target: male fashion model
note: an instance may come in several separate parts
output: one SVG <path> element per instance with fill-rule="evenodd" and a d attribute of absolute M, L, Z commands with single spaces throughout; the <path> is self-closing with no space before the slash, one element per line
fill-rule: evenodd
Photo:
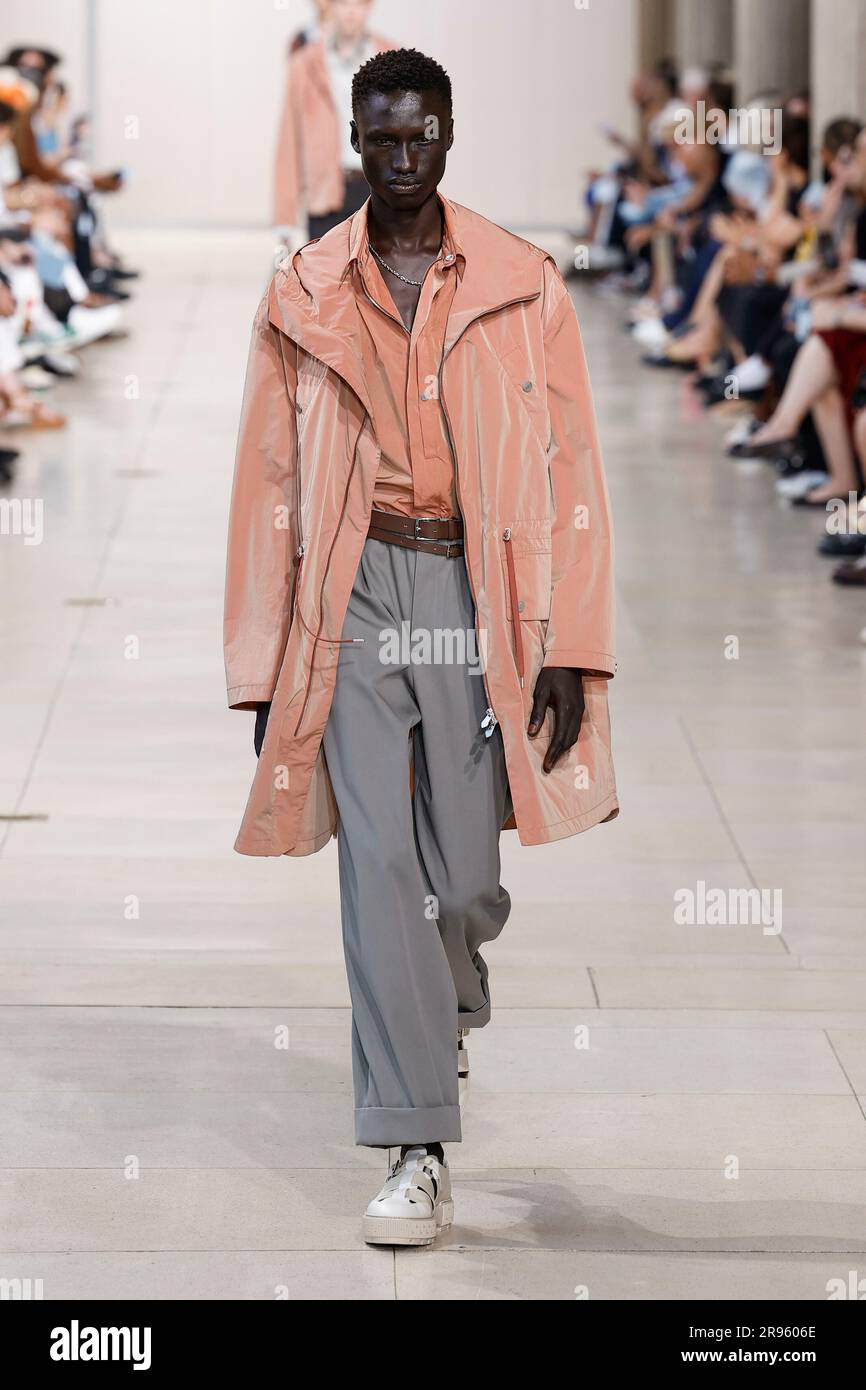
<path fill-rule="evenodd" d="M 370 191 L 363 174 L 361 158 L 350 139 L 352 77 L 359 66 L 376 53 L 394 47 L 388 41 L 367 31 L 373 0 L 326 0 L 319 4 L 319 21 L 305 41 L 290 53 L 274 163 L 273 220 L 284 240 L 293 250 L 308 239 L 301 227 L 302 209 L 306 212 L 309 238 L 317 238 L 360 208 Z"/>
<path fill-rule="evenodd" d="M 372 1243 L 427 1244 L 452 1218 L 450 1179 L 442 1144 L 462 1138 L 458 1071 L 466 1073 L 465 1032 L 490 1020 L 487 968 L 479 949 L 500 934 L 511 904 L 499 881 L 499 830 L 514 826 L 523 844 L 540 844 L 575 834 L 618 814 L 608 734 L 607 681 L 614 673 L 610 515 L 579 328 L 567 288 L 549 255 L 437 193 L 453 138 L 450 80 L 438 63 L 410 49 L 373 56 L 354 76 L 351 135 L 372 193 L 359 212 L 295 254 L 273 279 L 254 318 L 230 517 L 225 629 L 229 705 L 256 711 L 257 771 L 235 848 L 248 855 L 309 855 L 337 833 L 343 937 L 351 1000 L 356 1143 L 400 1149 L 383 1188 L 366 1209 L 365 1238 Z"/>

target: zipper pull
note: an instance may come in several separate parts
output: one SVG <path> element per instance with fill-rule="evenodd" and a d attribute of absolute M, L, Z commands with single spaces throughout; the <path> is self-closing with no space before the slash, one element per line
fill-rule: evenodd
<path fill-rule="evenodd" d="M 492 708 L 488 707 L 481 722 L 480 728 L 485 731 L 485 738 L 491 738 L 498 723 L 498 721 Z"/>
<path fill-rule="evenodd" d="M 295 555 L 296 564 L 292 588 L 291 605 L 291 618 L 293 621 L 297 605 L 297 596 L 300 578 L 301 567 L 304 555 L 305 546 L 302 542 L 298 548 Z"/>

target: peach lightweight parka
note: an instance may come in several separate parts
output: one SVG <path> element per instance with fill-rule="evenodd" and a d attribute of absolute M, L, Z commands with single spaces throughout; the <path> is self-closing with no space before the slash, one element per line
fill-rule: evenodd
<path fill-rule="evenodd" d="M 606 679 L 614 674 L 611 528 L 587 371 L 575 312 L 562 276 L 548 254 L 465 208 L 443 199 L 458 260 L 458 285 L 449 317 L 438 387 L 451 439 L 488 704 L 501 728 L 516 825 L 522 844 L 544 843 L 575 834 L 618 814 L 611 750 Z M 365 240 L 367 203 L 358 213 L 300 251 L 274 277 L 255 315 L 239 432 L 229 528 L 224 634 L 229 706 L 243 710 L 272 701 L 264 742 L 235 848 L 247 855 L 304 855 L 317 851 L 336 833 L 337 811 L 321 744 L 337 673 L 344 617 L 367 532 L 379 457 L 351 276 Z M 541 769 L 554 724 L 550 709 L 536 739 L 527 737 L 534 685 L 542 665 L 585 668 L 586 709 L 578 742 L 547 775 Z"/>

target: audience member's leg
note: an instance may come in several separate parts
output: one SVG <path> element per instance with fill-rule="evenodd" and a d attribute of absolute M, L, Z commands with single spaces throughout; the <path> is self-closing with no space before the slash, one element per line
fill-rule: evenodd
<path fill-rule="evenodd" d="M 803 343 L 795 359 L 784 391 L 777 407 L 768 421 L 754 435 L 751 442 L 759 445 L 785 441 L 796 434 L 804 418 L 818 399 L 829 389 L 837 385 L 836 369 L 829 348 L 819 336 L 812 334 Z"/>
<path fill-rule="evenodd" d="M 825 502 L 836 496 L 842 496 L 857 488 L 857 473 L 848 419 L 843 398 L 838 389 L 831 387 L 821 395 L 812 407 L 812 414 L 821 443 L 829 474 L 826 484 L 822 484 L 808 494 L 807 500 L 816 503 Z"/>

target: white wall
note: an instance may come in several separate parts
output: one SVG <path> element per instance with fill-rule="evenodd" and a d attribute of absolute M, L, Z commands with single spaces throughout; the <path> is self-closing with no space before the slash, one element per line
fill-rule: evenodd
<path fill-rule="evenodd" d="M 73 59 L 74 98 L 83 79 L 84 21 L 88 2 L 95 5 L 97 36 L 97 151 L 102 167 L 125 166 L 130 175 L 127 193 L 112 202 L 112 224 L 242 225 L 268 222 L 273 149 L 287 38 L 309 14 L 305 0 L 27 0 L 4 0 L 4 13 L 13 12 L 15 34 L 52 41 Z M 374 13 L 375 28 L 395 41 L 429 52 L 448 68 L 455 91 L 455 141 L 444 188 L 452 197 L 512 226 L 574 226 L 581 221 L 580 196 L 584 169 L 609 158 L 610 149 L 597 133 L 601 120 L 623 125 L 627 119 L 626 87 L 636 62 L 635 0 L 569 0 L 379 0 Z"/>

